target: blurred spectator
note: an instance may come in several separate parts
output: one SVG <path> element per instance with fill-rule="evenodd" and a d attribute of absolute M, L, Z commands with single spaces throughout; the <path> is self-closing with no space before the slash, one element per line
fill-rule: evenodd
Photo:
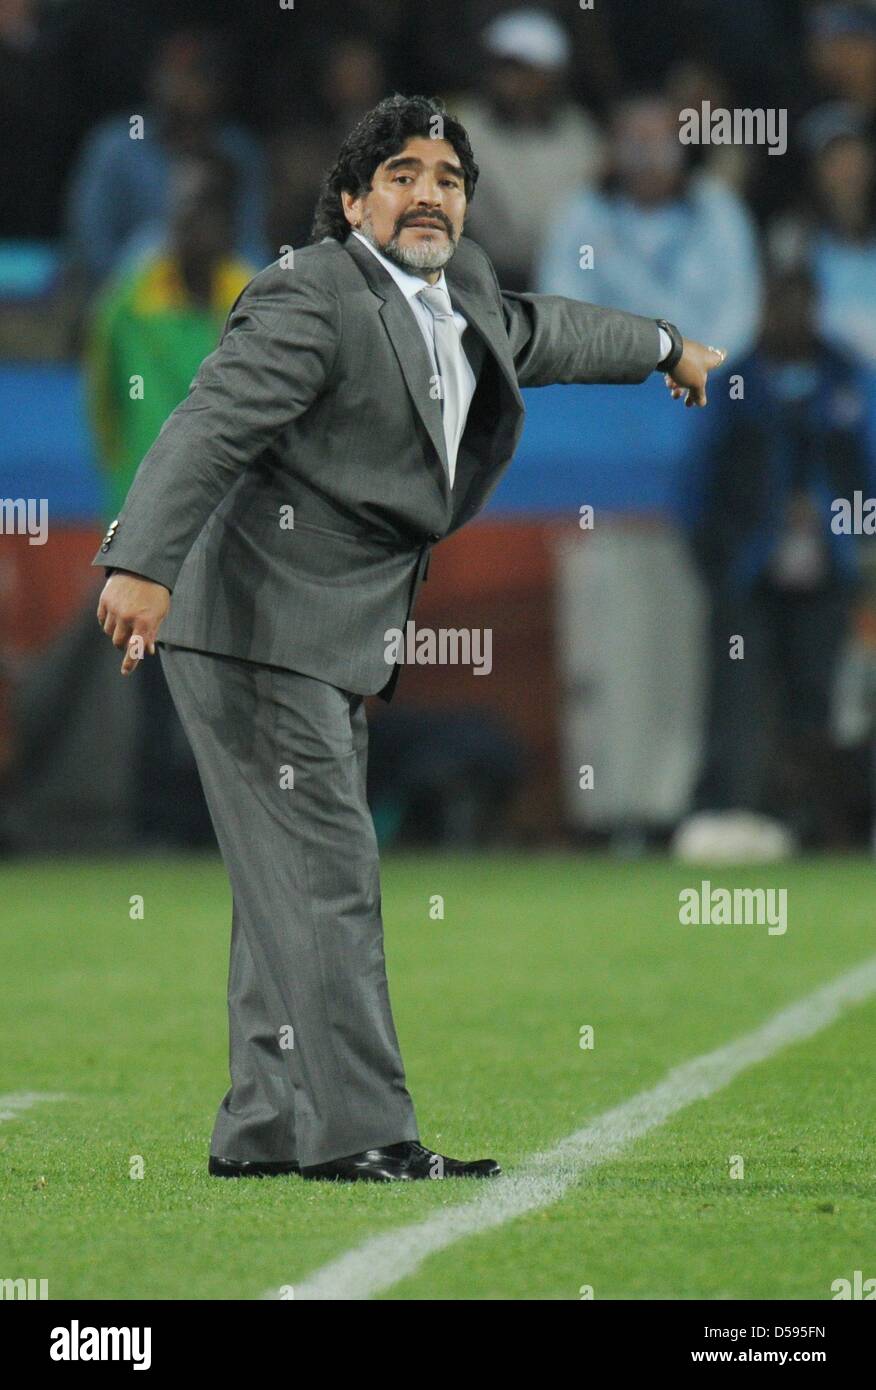
<path fill-rule="evenodd" d="M 222 155 L 180 158 L 172 169 L 170 226 L 166 244 L 136 257 L 113 276 L 95 303 L 86 349 L 86 361 L 90 414 L 106 479 L 109 519 L 118 514 L 139 464 L 158 435 L 161 426 L 185 395 L 204 358 L 215 349 L 230 307 L 257 270 L 233 254 L 234 169 Z M 143 380 L 143 394 L 132 393 L 131 378 Z"/>
<path fill-rule="evenodd" d="M 565 94 L 571 47 L 566 31 L 549 13 L 531 8 L 504 13 L 485 28 L 482 40 L 487 59 L 484 96 L 461 97 L 453 102 L 453 113 L 467 129 L 481 173 L 476 197 L 467 216 L 465 232 L 483 245 L 492 260 L 503 289 L 531 290 L 535 259 L 552 209 L 575 188 L 595 178 L 603 165 L 604 139 L 596 123 Z"/>
<path fill-rule="evenodd" d="M 712 109 L 721 108 L 729 109 L 734 105 L 733 94 L 729 85 L 715 67 L 708 63 L 685 59 L 674 64 L 666 75 L 665 86 L 666 100 L 673 109 L 677 121 L 682 110 L 690 109 L 701 110 L 703 102 L 708 101 Z M 709 174 L 722 181 L 742 198 L 747 194 L 753 160 L 753 147 L 740 144 L 710 145 L 700 144 L 687 146 L 686 155 L 692 172 Z"/>
<path fill-rule="evenodd" d="M 185 156 L 175 161 L 170 172 L 170 223 L 165 245 L 136 257 L 115 273 L 96 302 L 86 348 L 89 408 L 106 479 L 109 518 L 118 514 L 139 465 L 171 412 L 183 399 L 204 358 L 215 349 L 230 308 L 256 270 L 236 257 L 232 248 L 236 174 L 226 157 L 218 153 Z M 149 659 L 138 676 L 138 719 L 133 771 L 136 793 L 135 828 L 139 843 L 159 846 L 210 843 L 211 831 L 191 752 L 181 729 L 158 661 Z M 142 380 L 142 393 L 131 392 L 131 378 Z M 88 635 L 93 628 L 92 603 L 88 602 Z"/>
<path fill-rule="evenodd" d="M 677 113 L 660 97 L 639 97 L 620 105 L 613 123 L 612 169 L 600 188 L 581 190 L 556 213 L 549 228 L 536 276 L 536 289 L 676 322 L 686 336 L 726 348 L 730 362 L 752 347 L 760 312 L 760 271 L 755 225 L 742 201 L 724 183 L 708 175 L 691 173 L 678 137 Z M 583 258 L 592 247 L 592 266 Z"/>
<path fill-rule="evenodd" d="M 831 840 L 831 788 L 837 785 L 837 757 L 829 736 L 829 715 L 838 661 L 848 629 L 857 576 L 856 537 L 833 532 L 831 502 L 867 488 L 861 381 L 856 365 L 817 335 L 814 283 L 803 270 L 776 276 L 770 284 L 762 336 L 754 352 L 735 367 L 745 389 L 742 398 L 716 398 L 722 417 L 722 430 L 702 481 L 702 504 L 692 542 L 711 601 L 710 702 L 706 754 L 696 803 L 700 811 L 750 811 L 776 814 L 806 846 Z M 733 637 L 743 638 L 742 656 L 732 651 Z M 782 773 L 772 786 L 767 779 L 775 767 Z"/>
<path fill-rule="evenodd" d="M 767 232 L 771 256 L 788 266 L 800 263 L 811 268 L 819 289 L 818 328 L 824 338 L 876 367 L 876 165 L 873 160 L 876 147 L 855 110 L 846 102 L 817 107 L 801 124 L 799 136 L 810 156 L 808 176 L 796 209 L 773 220 Z"/>
<path fill-rule="evenodd" d="M 284 246 L 298 246 L 308 242 L 316 199 L 324 170 L 333 164 L 337 151 L 351 129 L 385 94 L 385 73 L 380 51 L 366 36 L 347 35 L 327 48 L 307 115 L 296 115 L 293 110 L 277 111 L 277 132 L 268 147 L 270 171 L 269 239 L 276 257 Z"/>
<path fill-rule="evenodd" d="M 808 18 L 807 57 L 821 97 L 836 98 L 852 103 L 865 121 L 872 122 L 876 119 L 876 10 L 868 3 L 851 4 L 825 4 L 814 7 Z"/>
<path fill-rule="evenodd" d="M 234 165 L 238 178 L 234 225 L 234 245 L 239 254 L 261 267 L 269 258 L 264 222 L 265 170 L 260 145 L 237 124 L 221 119 L 220 107 L 228 58 L 218 37 L 195 31 L 179 31 L 161 42 L 147 81 L 148 96 L 142 111 L 114 116 L 101 123 L 87 138 L 72 177 L 69 210 L 72 250 L 92 284 L 107 275 L 125 256 L 161 238 L 167 231 L 169 179 L 172 161 L 176 156 L 220 149 Z M 131 117 L 143 115 L 143 138 L 132 138 Z"/>

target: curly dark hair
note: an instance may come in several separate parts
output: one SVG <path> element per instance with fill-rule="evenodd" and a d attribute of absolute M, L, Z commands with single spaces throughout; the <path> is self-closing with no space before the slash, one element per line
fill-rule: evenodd
<path fill-rule="evenodd" d="M 401 151 L 409 139 L 417 136 L 427 138 L 434 134 L 436 116 L 440 120 L 444 138 L 453 146 L 464 173 L 464 184 L 467 203 L 472 200 L 479 173 L 465 128 L 448 113 L 441 99 L 395 94 L 382 100 L 363 117 L 344 141 L 334 166 L 324 175 L 316 205 L 310 242 L 318 242 L 327 236 L 343 242 L 351 229 L 344 213 L 340 196 L 342 190 L 357 196 L 369 191 L 376 166 Z"/>

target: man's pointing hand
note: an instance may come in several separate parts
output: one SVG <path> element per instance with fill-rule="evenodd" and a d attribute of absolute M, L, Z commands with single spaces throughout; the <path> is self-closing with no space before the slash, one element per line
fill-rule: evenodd
<path fill-rule="evenodd" d="M 127 648 L 120 673 L 126 675 L 133 671 L 147 651 L 154 655 L 158 629 L 169 609 L 170 591 L 160 583 L 126 572 L 118 571 L 108 579 L 102 591 L 97 612 L 98 620 L 117 648 Z"/>
<path fill-rule="evenodd" d="M 674 400 L 686 393 L 685 406 L 703 406 L 707 405 L 706 386 L 708 372 L 720 366 L 726 358 L 726 352 L 722 349 L 706 346 L 694 340 L 683 339 L 684 347 L 682 355 L 671 372 L 664 375 L 664 380 Z"/>

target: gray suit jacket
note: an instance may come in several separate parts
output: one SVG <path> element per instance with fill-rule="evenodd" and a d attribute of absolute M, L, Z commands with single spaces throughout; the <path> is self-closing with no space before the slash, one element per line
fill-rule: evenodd
<path fill-rule="evenodd" d="M 427 571 L 431 546 L 479 513 L 513 456 L 524 422 L 520 388 L 558 383 L 641 383 L 659 363 L 659 330 L 655 320 L 559 297 L 501 292 L 490 259 L 476 243 L 463 236 L 445 272 L 452 301 L 470 323 L 462 339 L 477 380 L 451 489 L 439 400 L 433 396 L 429 355 L 410 306 L 384 266 L 353 236 L 343 244 L 330 239 L 294 252 L 294 268 L 276 262 L 257 274 L 233 305 L 217 349 L 204 360 L 186 398 L 167 419 L 92 563 L 129 570 L 164 584 L 173 594 L 158 640 L 294 669 L 355 693 L 391 696 L 399 668 L 385 663 L 386 629 L 404 627 Z"/>

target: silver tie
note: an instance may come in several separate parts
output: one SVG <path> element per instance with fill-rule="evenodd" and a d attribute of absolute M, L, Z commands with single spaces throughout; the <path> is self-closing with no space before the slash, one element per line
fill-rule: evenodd
<path fill-rule="evenodd" d="M 443 425 L 449 468 L 450 486 L 454 483 L 457 451 L 464 425 L 462 414 L 462 403 L 465 398 L 464 354 L 459 333 L 455 323 L 449 294 L 445 288 L 427 286 L 417 293 L 434 317 L 435 346 L 440 382 Z"/>

